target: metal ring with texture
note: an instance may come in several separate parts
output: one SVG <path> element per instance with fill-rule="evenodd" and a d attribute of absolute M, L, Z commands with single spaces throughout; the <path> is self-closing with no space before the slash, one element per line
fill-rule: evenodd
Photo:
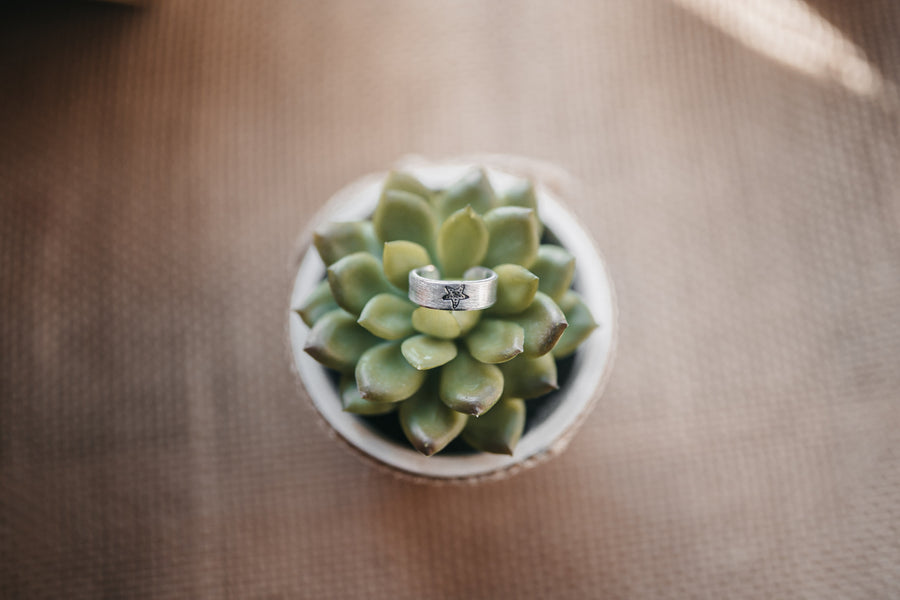
<path fill-rule="evenodd" d="M 409 299 L 421 306 L 434 309 L 460 311 L 482 310 L 493 305 L 496 299 L 498 277 L 494 271 L 485 267 L 473 267 L 464 272 L 462 280 L 440 280 L 438 269 L 432 264 L 409 271 Z"/>

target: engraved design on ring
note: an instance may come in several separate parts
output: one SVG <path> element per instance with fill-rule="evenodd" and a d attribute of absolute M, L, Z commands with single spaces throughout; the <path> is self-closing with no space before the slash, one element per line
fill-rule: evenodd
<path fill-rule="evenodd" d="M 409 271 L 409 299 L 421 306 L 441 310 L 464 311 L 481 310 L 491 306 L 496 302 L 497 282 L 497 274 L 491 269 L 484 267 L 473 267 L 464 272 L 462 280 L 442 280 L 438 270 L 433 264 Z"/>

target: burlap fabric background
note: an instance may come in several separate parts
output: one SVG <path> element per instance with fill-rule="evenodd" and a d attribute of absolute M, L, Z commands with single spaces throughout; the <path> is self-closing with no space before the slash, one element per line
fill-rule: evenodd
<path fill-rule="evenodd" d="M 801 44 L 773 59 L 777 46 L 741 38 L 712 0 L 492 3 L 466 2 L 162 2 L 145 9 L 82 5 L 8 12 L 2 17 L 0 82 L 0 598 L 899 598 L 900 590 L 900 132 L 895 89 L 900 71 L 900 10 L 894 2 L 815 1 L 809 9 L 824 67 Z M 563 457 L 512 479 L 475 488 L 429 488 L 396 481 L 367 467 L 326 437 L 293 381 L 282 341 L 294 238 L 333 190 L 410 152 L 434 157 L 485 151 L 521 154 L 560 164 L 586 184 L 572 207 L 597 237 L 615 277 L 621 309 L 619 358 L 607 393 Z M 796 9 L 800 0 L 737 2 L 773 19 L 772 7 Z M 867 72 L 861 79 L 840 65 L 850 47 Z"/>

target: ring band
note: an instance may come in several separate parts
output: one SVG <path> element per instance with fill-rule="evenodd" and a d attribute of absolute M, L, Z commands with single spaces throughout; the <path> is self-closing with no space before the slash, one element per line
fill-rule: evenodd
<path fill-rule="evenodd" d="M 433 264 L 409 271 L 409 299 L 421 306 L 441 310 L 466 311 L 485 309 L 493 305 L 496 299 L 498 277 L 494 271 L 485 267 L 472 267 L 463 274 L 463 280 L 441 280 L 437 269 Z"/>

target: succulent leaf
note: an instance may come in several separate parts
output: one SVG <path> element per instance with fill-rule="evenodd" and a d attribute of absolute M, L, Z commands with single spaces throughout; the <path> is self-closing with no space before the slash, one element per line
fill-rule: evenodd
<path fill-rule="evenodd" d="M 519 179 L 503 193 L 499 201 L 499 206 L 517 206 L 534 210 L 537 218 L 538 232 L 539 239 L 545 229 L 538 210 L 538 204 L 534 186 L 531 181 L 524 179 Z"/>
<path fill-rule="evenodd" d="M 536 358 L 530 358 L 523 355 L 499 366 L 504 376 L 505 386 L 504 392 L 507 396 L 528 399 L 536 398 L 552 391 L 558 389 L 556 361 L 550 353 Z"/>
<path fill-rule="evenodd" d="M 322 280 L 313 291 L 304 301 L 301 307 L 295 310 L 308 327 L 312 327 L 319 318 L 325 314 L 338 308 L 338 306 L 333 297 L 327 280 Z"/>
<path fill-rule="evenodd" d="M 466 338 L 466 345 L 471 355 L 480 362 L 493 364 L 506 362 L 524 351 L 524 329 L 516 323 L 495 319 L 482 319 L 479 323 Z"/>
<path fill-rule="evenodd" d="M 479 214 L 484 214 L 494 207 L 496 203 L 496 197 L 486 174 L 481 168 L 470 172 L 435 197 L 435 202 L 438 213 L 438 217 L 442 220 L 469 205 Z"/>
<path fill-rule="evenodd" d="M 470 206 L 470 205 L 450 215 L 442 225 L 438 234 L 437 243 L 437 255 L 444 272 L 445 276 L 453 278 L 459 277 L 469 268 L 480 264 L 484 257 L 488 247 L 488 231 L 483 219 Z"/>
<path fill-rule="evenodd" d="M 414 332 L 411 321 L 412 314 L 416 307 L 412 302 L 391 293 L 382 293 L 371 298 L 362 309 L 358 322 L 363 327 L 378 337 L 388 340 L 396 340 L 409 336 Z"/>
<path fill-rule="evenodd" d="M 389 173 L 385 181 L 384 190 L 397 190 L 414 194 L 428 200 L 432 195 L 432 191 L 415 177 L 405 172 L 392 170 Z"/>
<path fill-rule="evenodd" d="M 354 376 L 350 374 L 346 374 L 341 377 L 339 384 L 339 389 L 343 410 L 351 413 L 365 415 L 377 415 L 386 414 L 395 410 L 399 407 L 399 403 L 379 402 L 374 402 L 363 399 L 359 392 Z"/>
<path fill-rule="evenodd" d="M 391 284 L 404 291 L 408 291 L 409 277 L 409 272 L 413 269 L 432 264 L 428 251 L 418 243 L 401 240 L 384 243 L 383 258 L 383 266 L 385 275 Z"/>
<path fill-rule="evenodd" d="M 418 195 L 398 190 L 385 190 L 376 208 L 373 218 L 375 233 L 384 242 L 403 240 L 414 242 L 428 249 L 432 249 L 437 227 L 437 223 L 433 212 L 427 201 Z"/>
<path fill-rule="evenodd" d="M 315 231 L 313 235 L 313 243 L 324 263 L 329 266 L 345 256 L 358 252 L 366 252 L 380 257 L 382 244 L 376 237 L 372 221 L 357 221 L 355 222 L 335 222 L 326 224 Z"/>
<path fill-rule="evenodd" d="M 520 313 L 530 306 L 539 287 L 539 278 L 521 265 L 509 264 L 503 264 L 493 267 L 498 276 L 497 297 L 495 304 L 486 311 L 490 314 L 504 316 Z"/>
<path fill-rule="evenodd" d="M 515 183 L 508 188 L 500 197 L 499 202 L 499 206 L 515 206 L 532 209 L 537 213 L 538 206 L 534 188 L 532 182 L 526 179 L 518 179 Z"/>
<path fill-rule="evenodd" d="M 502 373 L 497 366 L 476 361 L 466 350 L 459 349 L 456 357 L 441 369 L 439 387 L 441 401 L 455 411 L 477 416 L 486 412 L 496 403 L 503 391 L 504 382 Z"/>
<path fill-rule="evenodd" d="M 540 278 L 539 290 L 558 302 L 569 288 L 573 279 L 575 268 L 575 258 L 565 249 L 557 245 L 548 244 L 539 246 L 537 259 L 531 267 L 531 271 Z"/>
<path fill-rule="evenodd" d="M 518 398 L 501 398 L 490 411 L 480 417 L 469 417 L 461 436 L 471 446 L 477 450 L 491 453 L 512 455 L 517 444 L 524 430 L 526 413 L 526 409 L 524 401 Z"/>
<path fill-rule="evenodd" d="M 426 370 L 435 368 L 443 365 L 457 356 L 457 348 L 455 342 L 434 338 L 423 334 L 414 336 L 407 339 L 401 344 L 401 352 L 409 363 L 418 370 Z"/>
<path fill-rule="evenodd" d="M 451 311 L 446 311 L 422 307 L 415 309 L 412 315 L 412 324 L 415 330 L 433 337 L 444 339 L 453 339 L 460 336 L 462 329 L 460 323 Z"/>
<path fill-rule="evenodd" d="M 399 412 L 400 422 L 405 435 L 410 442 L 418 451 L 427 456 L 431 456 L 442 449 L 460 434 L 467 422 L 467 416 L 452 410 L 442 403 L 433 385 L 425 385 L 420 391 L 402 403 Z"/>
<path fill-rule="evenodd" d="M 304 350 L 319 362 L 328 367 L 343 372 L 352 371 L 360 357 L 379 340 L 367 331 L 359 327 L 354 316 L 341 309 L 335 309 L 319 318 L 308 334 Z"/>
<path fill-rule="evenodd" d="M 538 291 L 529 307 L 521 313 L 515 316 L 515 320 L 525 329 L 524 353 L 530 357 L 534 357 L 544 355 L 554 347 L 567 326 L 565 315 L 556 303 L 547 295 Z"/>
<path fill-rule="evenodd" d="M 364 400 L 376 402 L 396 402 L 407 399 L 419 389 L 425 380 L 425 373 L 412 367 L 402 355 L 399 342 L 385 342 L 372 347 L 361 355 L 356 366 L 355 375 L 360 395 Z"/>
<path fill-rule="evenodd" d="M 332 294 L 337 304 L 342 308 L 355 315 L 359 315 L 366 304 L 373 296 L 382 293 L 396 293 L 396 289 L 392 287 L 384 275 L 382 266 L 379 260 L 370 254 L 361 252 L 343 257 L 328 268 L 328 280 Z"/>
<path fill-rule="evenodd" d="M 564 358 L 572 354 L 598 326 L 594 320 L 589 309 L 576 292 L 569 290 L 563 296 L 559 304 L 564 313 L 569 324 L 552 351 L 553 356 L 558 359 Z"/>
<path fill-rule="evenodd" d="M 533 210 L 520 207 L 507 206 L 494 209 L 485 215 L 484 220 L 490 235 L 490 240 L 488 250 L 483 263 L 490 267 L 506 263 L 519 264 L 528 269 L 537 257 L 539 244 L 538 222 Z"/>
<path fill-rule="evenodd" d="M 460 336 L 465 336 L 476 326 L 484 312 L 480 310 L 474 311 L 452 311 L 451 313 L 459 325 L 460 327 Z"/>

